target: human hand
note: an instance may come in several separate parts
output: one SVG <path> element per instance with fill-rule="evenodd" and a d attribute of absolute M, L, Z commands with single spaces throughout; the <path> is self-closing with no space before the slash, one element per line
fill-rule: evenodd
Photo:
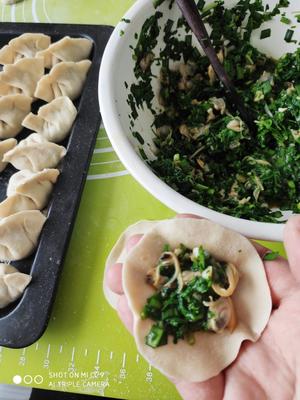
<path fill-rule="evenodd" d="M 243 342 L 237 359 L 227 368 L 218 375 L 202 383 L 174 382 L 181 396 L 186 400 L 199 400 L 203 399 L 214 400 L 237 400 L 241 399 L 246 400 L 285 400 L 300 399 L 300 323 L 299 319 L 300 311 L 300 216 L 294 216 L 287 222 L 284 232 L 284 244 L 288 257 L 288 261 L 281 257 L 273 261 L 264 261 L 265 269 L 271 293 L 273 308 L 269 322 L 260 339 L 255 343 L 247 341 Z M 133 329 L 133 317 L 127 303 L 122 286 L 122 264 L 114 264 L 107 273 L 107 284 L 111 290 L 120 296 L 117 309 L 120 318 L 131 333 Z M 135 235 L 128 240 L 127 247 L 128 251 L 137 244 L 142 235 Z M 261 258 L 270 250 L 255 243 L 254 244 Z"/>

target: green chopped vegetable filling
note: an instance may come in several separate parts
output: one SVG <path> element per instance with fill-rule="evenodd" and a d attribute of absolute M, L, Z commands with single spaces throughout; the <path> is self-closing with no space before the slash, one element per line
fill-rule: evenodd
<path fill-rule="evenodd" d="M 290 29 L 289 28 L 286 32 L 284 39 L 287 42 L 291 42 L 294 34 L 294 30 Z"/>
<path fill-rule="evenodd" d="M 282 23 L 289 25 L 291 22 L 292 21 L 288 18 L 284 16 L 282 16 L 280 20 Z"/>
<path fill-rule="evenodd" d="M 266 29 L 261 31 L 260 39 L 264 39 L 270 37 L 271 35 L 271 29 Z"/>
<path fill-rule="evenodd" d="M 155 322 L 145 339 L 145 343 L 154 348 L 166 344 L 170 335 L 173 339 L 173 343 L 177 343 L 181 338 L 193 342 L 191 335 L 192 332 L 210 330 L 209 321 L 214 318 L 216 318 L 216 314 L 209 309 L 205 302 L 212 302 L 219 299 L 219 295 L 213 290 L 212 285 L 216 284 L 226 289 L 228 286 L 228 279 L 226 273 L 226 263 L 218 261 L 200 246 L 197 255 L 190 249 L 181 244 L 178 248 L 173 251 L 178 259 L 180 266 L 180 274 L 184 281 L 182 288 L 178 281 L 174 281 L 171 286 L 167 283 L 172 277 L 175 271 L 174 264 L 162 265 L 171 250 L 167 243 L 163 249 L 169 253 L 163 253 L 156 267 L 159 268 L 161 283 L 156 287 L 157 291 L 148 299 L 141 313 L 141 318 L 145 319 L 149 318 Z M 148 275 L 147 282 L 153 284 L 155 278 L 149 279 Z M 187 272 L 191 274 L 189 278 L 184 274 Z"/>
<path fill-rule="evenodd" d="M 167 335 L 163 327 L 163 323 L 158 323 L 153 325 L 150 331 L 146 337 L 146 341 L 145 341 L 147 345 L 153 348 L 167 344 Z"/>
<path fill-rule="evenodd" d="M 256 116 L 257 132 L 250 131 L 240 118 L 237 112 L 226 100 L 224 89 L 210 67 L 208 59 L 192 44 L 190 29 L 182 17 L 177 22 L 169 19 L 162 28 L 164 42 L 159 57 L 151 60 L 160 30 L 157 22 L 162 16 L 159 11 L 146 20 L 134 49 L 136 83 L 131 84 L 128 102 L 132 111 L 131 115 L 132 121 L 138 117 L 138 110 L 146 105 L 150 110 L 155 95 L 151 86 L 153 62 L 160 67 L 158 101 L 162 109 L 153 111 L 154 117 L 152 128 L 155 132 L 156 158 L 148 162 L 153 171 L 172 188 L 193 201 L 220 212 L 240 218 L 268 222 L 283 222 L 282 211 L 291 210 L 299 214 L 300 208 L 300 49 L 282 56 L 279 60 L 275 60 L 253 47 L 250 40 L 252 32 L 259 29 L 278 14 L 284 24 L 288 20 L 281 11 L 289 5 L 288 0 L 280 0 L 274 7 L 264 6 L 262 0 L 240 0 L 230 9 L 224 7 L 224 1 L 218 0 L 206 6 L 204 1 L 199 1 L 198 6 L 206 23 L 211 26 L 210 37 L 226 70 L 246 105 L 253 110 Z M 288 28 L 285 40 L 292 41 L 294 31 Z M 261 31 L 262 38 L 267 38 L 272 31 L 268 28 Z M 178 28 L 184 28 L 186 34 L 177 35 Z M 141 155 L 146 159 L 144 151 Z"/>

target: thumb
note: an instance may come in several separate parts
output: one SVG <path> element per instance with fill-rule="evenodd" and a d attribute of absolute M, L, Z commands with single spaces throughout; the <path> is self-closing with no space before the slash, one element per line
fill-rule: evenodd
<path fill-rule="evenodd" d="M 289 219 L 284 229 L 284 245 L 286 250 L 291 271 L 297 281 L 300 282 L 300 215 L 294 216 Z"/>

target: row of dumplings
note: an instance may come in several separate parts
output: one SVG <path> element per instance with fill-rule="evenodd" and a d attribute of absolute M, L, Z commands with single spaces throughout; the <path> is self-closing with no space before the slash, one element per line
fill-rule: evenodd
<path fill-rule="evenodd" d="M 0 74 L 0 96 L 4 96 L 9 94 L 22 93 L 30 97 L 41 99 L 48 102 L 59 96 L 67 96 L 74 101 L 80 94 L 88 71 L 92 62 L 88 60 L 92 47 L 92 42 L 88 39 L 66 37 L 50 45 L 51 38 L 46 35 L 38 33 L 26 33 L 13 39 L 0 50 L 0 64 L 4 65 L 3 70 Z M 45 68 L 51 68 L 50 72 L 44 76 Z"/>
<path fill-rule="evenodd" d="M 0 98 L 0 139 L 13 138 L 19 134 L 24 127 L 34 131 L 42 136 L 47 140 L 57 143 L 63 141 L 66 137 L 77 115 L 77 110 L 70 98 L 65 96 L 59 97 L 47 104 L 39 108 L 37 115 L 30 112 L 32 99 L 24 95 L 18 94 L 14 95 L 8 95 Z"/>
<path fill-rule="evenodd" d="M 23 259 L 30 255 L 37 246 L 39 236 L 46 219 L 42 211 L 46 208 L 52 191 L 60 172 L 56 167 L 68 151 L 65 147 L 57 144 L 66 138 L 76 118 L 77 110 L 72 101 L 80 96 L 91 62 L 86 59 L 92 50 L 92 42 L 87 39 L 66 37 L 59 41 L 51 44 L 51 38 L 45 34 L 26 33 L 12 40 L 0 50 L 0 62 L 3 66 L 0 77 L 0 127 L 0 173 L 10 163 L 19 171 L 12 175 L 7 186 L 7 198 L 0 203 L 0 260 L 7 262 Z M 31 280 L 31 276 L 19 272 L 15 267 L 3 262 L 0 266 L 0 308 L 5 307 L 20 296 Z M 40 107 L 36 115 L 30 112 L 32 103 L 37 99 L 41 99 L 49 103 Z M 35 132 L 18 143 L 15 138 L 24 127 Z M 44 76 L 45 68 L 52 68 L 48 74 Z"/>

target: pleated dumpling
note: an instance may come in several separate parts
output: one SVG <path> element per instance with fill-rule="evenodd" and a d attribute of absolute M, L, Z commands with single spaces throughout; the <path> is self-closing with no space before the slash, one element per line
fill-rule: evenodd
<path fill-rule="evenodd" d="M 46 207 L 48 203 L 50 195 L 56 182 L 59 175 L 59 170 L 55 169 L 47 169 L 35 173 L 28 170 L 22 170 L 12 175 L 9 181 L 7 189 L 7 197 L 13 196 L 17 194 L 24 196 L 30 199 L 35 204 L 35 208 L 40 210 Z"/>
<path fill-rule="evenodd" d="M 28 114 L 22 123 L 23 126 L 40 134 L 49 141 L 54 142 L 59 142 L 63 141 L 70 131 L 77 114 L 77 109 L 68 97 L 64 96 L 65 97 L 59 97 L 53 100 L 49 103 L 39 108 L 37 116 L 32 113 Z"/>
<path fill-rule="evenodd" d="M 12 64 L 23 58 L 34 58 L 38 52 L 48 48 L 51 42 L 51 38 L 47 35 L 39 33 L 25 33 L 13 39 L 6 45 L 0 49 L 0 64 Z"/>
<path fill-rule="evenodd" d="M 17 143 L 17 140 L 13 138 L 11 138 L 1 141 L 0 142 L 0 172 L 1 172 L 6 168 L 7 164 L 7 162 L 3 162 L 2 160 L 5 153 L 9 151 L 15 147 Z"/>
<path fill-rule="evenodd" d="M 39 58 L 23 58 L 18 61 L 14 64 L 4 65 L 3 70 L 0 74 L 0 97 L 9 94 L 22 93 L 30 97 L 34 97 L 34 93 L 38 82 L 44 74 L 44 64 L 43 59 Z"/>
<path fill-rule="evenodd" d="M 37 207 L 34 201 L 30 198 L 23 195 L 17 194 L 15 194 L 8 197 L 0 203 L 0 219 L 16 213 L 22 211 L 29 210 L 33 210 L 37 209 Z"/>
<path fill-rule="evenodd" d="M 21 94 L 16 94 L 12 95 L 7 95 L 0 98 L 0 139 L 4 139 L 14 137 L 22 130 L 22 122 L 26 116 L 30 113 L 31 108 L 32 98 L 28 96 Z"/>
<path fill-rule="evenodd" d="M 36 133 L 33 133 L 23 140 L 19 142 L 17 146 L 3 156 L 3 162 L 9 162 L 17 169 L 21 170 L 26 169 L 32 171 L 40 171 L 46 168 L 55 168 L 61 160 L 66 154 L 67 151 L 65 147 L 49 142 L 42 136 Z"/>
<path fill-rule="evenodd" d="M 5 261 L 16 261 L 27 257 L 33 252 L 37 245 L 39 236 L 46 219 L 46 218 L 39 210 L 32 210 L 28 211 L 22 211 L 7 217 L 0 220 L 0 260 Z"/>
<path fill-rule="evenodd" d="M 77 62 L 88 58 L 91 52 L 93 44 L 91 40 L 84 38 L 72 38 L 67 36 L 62 39 L 52 44 L 47 48 L 37 53 L 36 56 L 44 59 L 45 68 L 52 68 L 56 64 L 63 61 L 64 62 L 68 61 Z"/>
<path fill-rule="evenodd" d="M 0 266 L 0 309 L 5 307 L 19 298 L 23 293 L 25 289 L 28 285 L 32 279 L 30 275 L 19 272 L 16 268 L 8 264 L 1 263 Z"/>
<path fill-rule="evenodd" d="M 38 83 L 34 96 L 47 102 L 49 102 L 58 97 L 66 96 L 73 100 L 79 97 L 82 91 L 87 75 L 89 69 L 91 65 L 91 60 L 83 60 L 78 62 L 62 62 L 56 65 L 51 69 L 50 73 L 42 77 Z"/>

